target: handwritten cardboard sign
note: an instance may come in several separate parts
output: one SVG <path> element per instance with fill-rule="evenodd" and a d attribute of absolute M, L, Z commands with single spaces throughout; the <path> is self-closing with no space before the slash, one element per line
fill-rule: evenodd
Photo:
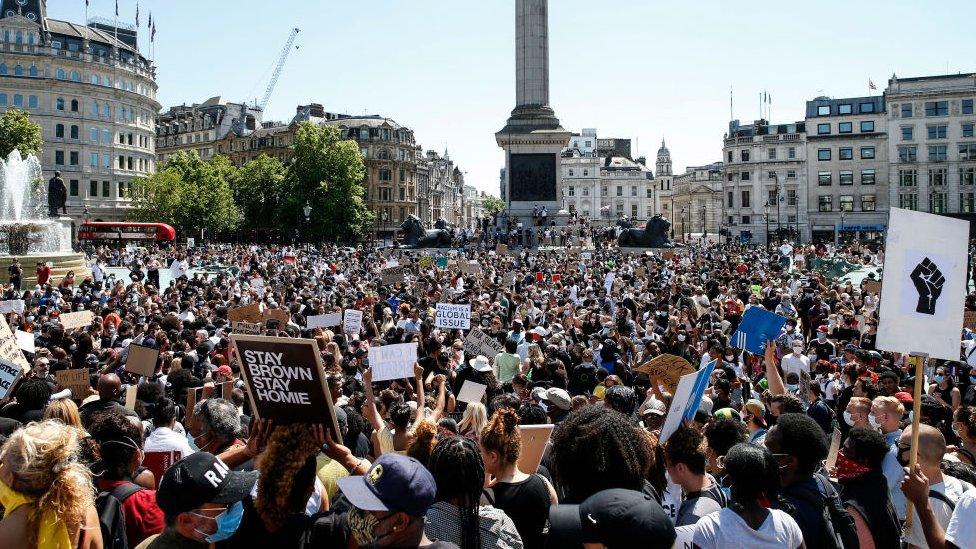
<path fill-rule="evenodd" d="M 0 320 L 0 359 L 6 360 L 19 366 L 26 371 L 30 370 L 31 366 L 26 359 L 22 351 L 16 338 L 5 321 Z"/>
<path fill-rule="evenodd" d="M 130 344 L 128 348 L 125 370 L 139 375 L 149 377 L 154 374 L 160 351 L 157 349 L 135 344 Z"/>
<path fill-rule="evenodd" d="M 358 334 L 362 328 L 363 316 L 363 311 L 352 309 L 344 309 L 343 326 L 343 332 L 349 334 Z"/>
<path fill-rule="evenodd" d="M 18 364 L 4 359 L 0 359 L 0 398 L 5 398 L 10 396 L 11 390 L 16 386 L 19 379 L 27 370 L 21 368 Z"/>
<path fill-rule="evenodd" d="M 508 246 L 509 245 L 500 243 L 496 245 L 495 253 L 499 255 L 507 254 L 509 250 Z"/>
<path fill-rule="evenodd" d="M 376 346 L 370 347 L 368 354 L 369 364 L 372 371 L 372 378 L 374 382 L 398 379 L 408 379 L 414 376 L 413 366 L 417 360 L 417 342 L 412 343 Z"/>
<path fill-rule="evenodd" d="M 863 283 L 862 289 L 863 294 L 872 294 L 876 295 L 880 294 L 881 288 L 881 282 L 874 280 L 868 280 Z"/>
<path fill-rule="evenodd" d="M 254 323 L 242 321 L 231 322 L 231 329 L 236 333 L 242 334 L 259 335 L 263 333 L 263 325 L 260 323 Z"/>
<path fill-rule="evenodd" d="M 85 310 L 76 312 L 64 313 L 60 314 L 59 320 L 64 330 L 69 330 L 86 327 L 91 325 L 94 318 L 94 315 L 92 311 Z"/>
<path fill-rule="evenodd" d="M 10 300 L 0 301 L 0 314 L 16 313 L 23 314 L 25 309 L 25 300 L 17 299 L 15 300 Z"/>
<path fill-rule="evenodd" d="M 530 425 L 518 426 L 520 433 L 520 451 L 517 463 L 520 471 L 532 474 L 537 471 L 542 460 L 554 426 L 553 424 L 543 424 L 539 425 Z"/>
<path fill-rule="evenodd" d="M 323 424 L 332 431 L 332 437 L 340 436 L 331 395 L 328 390 L 317 343 L 314 339 L 282 338 L 275 337 L 235 335 L 230 337 L 234 346 L 239 367 L 255 416 L 260 419 L 270 419 L 277 423 L 302 423 Z"/>
<path fill-rule="evenodd" d="M 62 387 L 71 390 L 72 398 L 76 400 L 83 400 L 88 396 L 90 385 L 88 368 L 80 368 L 76 369 L 62 370 L 55 373 L 55 378 L 58 384 Z"/>
<path fill-rule="evenodd" d="M 469 329 L 470 325 L 471 305 L 466 304 L 437 303 L 436 307 L 435 326 L 439 328 L 454 329 Z"/>
<path fill-rule="evenodd" d="M 17 330 L 15 333 L 15 337 L 21 350 L 31 354 L 35 353 L 36 348 L 35 345 L 35 338 L 33 333 Z"/>
<path fill-rule="evenodd" d="M 460 269 L 463 274 L 474 275 L 480 274 L 482 271 L 482 267 L 480 263 L 476 261 L 470 262 L 464 262 L 460 264 Z"/>
<path fill-rule="evenodd" d="M 467 357 L 474 357 L 481 355 L 485 356 L 491 360 L 498 354 L 504 350 L 504 346 L 496 339 L 483 332 L 477 328 L 473 328 L 464 339 L 464 352 Z"/>
<path fill-rule="evenodd" d="M 306 318 L 306 326 L 308 329 L 319 328 L 319 327 L 323 328 L 335 326 L 342 324 L 343 313 L 339 312 L 340 313 L 331 313 L 320 315 L 310 316 Z"/>
<path fill-rule="evenodd" d="M 228 311 L 228 320 L 232 322 L 240 322 L 259 323 L 263 320 L 259 303 L 254 303 L 249 305 L 233 309 Z"/>
<path fill-rule="evenodd" d="M 135 405 L 137 398 L 137 393 L 138 385 L 129 385 L 126 389 L 125 398 L 125 402 L 124 407 L 129 410 L 135 412 Z"/>
<path fill-rule="evenodd" d="M 262 322 L 266 327 L 271 320 L 278 321 L 278 328 L 283 330 L 290 320 L 290 314 L 288 311 L 280 309 L 266 309 L 262 314 Z"/>
<path fill-rule="evenodd" d="M 396 266 L 383 269 L 381 276 L 381 280 L 383 284 L 396 284 L 404 281 L 409 268 L 405 266 Z"/>
<path fill-rule="evenodd" d="M 976 311 L 965 311 L 964 316 L 964 327 L 971 329 L 976 329 Z"/>
<path fill-rule="evenodd" d="M 677 387 L 679 381 L 682 376 L 696 371 L 694 366 L 689 362 L 683 358 L 674 355 L 664 354 L 656 357 L 650 361 L 634 369 L 635 372 L 639 372 L 647 374 L 649 378 L 657 378 L 660 382 L 664 384 L 668 391 L 673 394 Z"/>

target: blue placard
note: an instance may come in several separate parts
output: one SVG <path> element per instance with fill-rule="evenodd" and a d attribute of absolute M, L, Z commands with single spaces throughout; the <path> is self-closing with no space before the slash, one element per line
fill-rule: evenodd
<path fill-rule="evenodd" d="M 689 421 L 693 420 L 696 413 L 700 406 L 704 392 L 708 385 L 710 377 L 718 361 L 714 359 L 703 368 L 697 372 L 695 382 L 689 402 L 682 417 L 683 421 Z"/>
<path fill-rule="evenodd" d="M 779 336 L 787 318 L 777 315 L 759 307 L 751 307 L 745 313 L 732 339 L 733 346 L 755 354 L 763 354 L 767 341 L 774 340 Z"/>

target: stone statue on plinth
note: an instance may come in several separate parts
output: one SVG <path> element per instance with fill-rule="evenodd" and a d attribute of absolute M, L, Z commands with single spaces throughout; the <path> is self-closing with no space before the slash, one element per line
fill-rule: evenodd
<path fill-rule="evenodd" d="M 677 246 L 669 238 L 668 233 L 671 225 L 669 221 L 659 214 L 652 217 L 647 223 L 643 229 L 639 228 L 624 228 L 618 238 L 618 245 L 622 247 L 672 248 Z M 617 223 L 621 225 L 629 224 L 629 220 L 623 223 Z"/>
<path fill-rule="evenodd" d="M 59 171 L 56 171 L 53 177 L 49 180 L 47 197 L 48 203 L 48 213 L 49 217 L 59 217 L 58 209 L 67 216 L 66 205 L 68 191 Z"/>

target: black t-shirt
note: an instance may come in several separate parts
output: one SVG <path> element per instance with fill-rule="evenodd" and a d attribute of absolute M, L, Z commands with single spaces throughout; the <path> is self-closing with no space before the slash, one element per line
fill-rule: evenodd
<path fill-rule="evenodd" d="M 311 523 L 301 535 L 297 546 L 301 549 L 316 549 L 326 547 L 346 547 L 350 545 L 351 531 L 348 521 L 348 513 L 325 512 L 311 516 Z M 457 545 L 449 542 L 439 541 L 434 541 L 427 545 L 421 545 L 412 546 L 418 549 L 459 549 Z M 409 549 L 407 546 L 400 546 Z"/>
<path fill-rule="evenodd" d="M 550 496 L 546 482 L 537 474 L 533 474 L 523 481 L 516 483 L 507 483 L 499 482 L 490 490 L 485 491 L 487 497 L 494 507 L 501 509 L 512 519 L 526 547 L 542 547 L 545 539 L 544 530 L 549 517 Z"/>

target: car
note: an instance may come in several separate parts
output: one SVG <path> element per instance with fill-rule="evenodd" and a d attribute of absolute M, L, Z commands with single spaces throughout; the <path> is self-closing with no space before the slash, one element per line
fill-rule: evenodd
<path fill-rule="evenodd" d="M 882 277 L 882 269 L 879 267 L 871 265 L 866 265 L 859 268 L 844 275 L 838 279 L 839 283 L 851 282 L 854 287 L 860 287 L 863 280 L 868 278 L 870 274 L 874 275 L 873 279 L 880 281 Z"/>

